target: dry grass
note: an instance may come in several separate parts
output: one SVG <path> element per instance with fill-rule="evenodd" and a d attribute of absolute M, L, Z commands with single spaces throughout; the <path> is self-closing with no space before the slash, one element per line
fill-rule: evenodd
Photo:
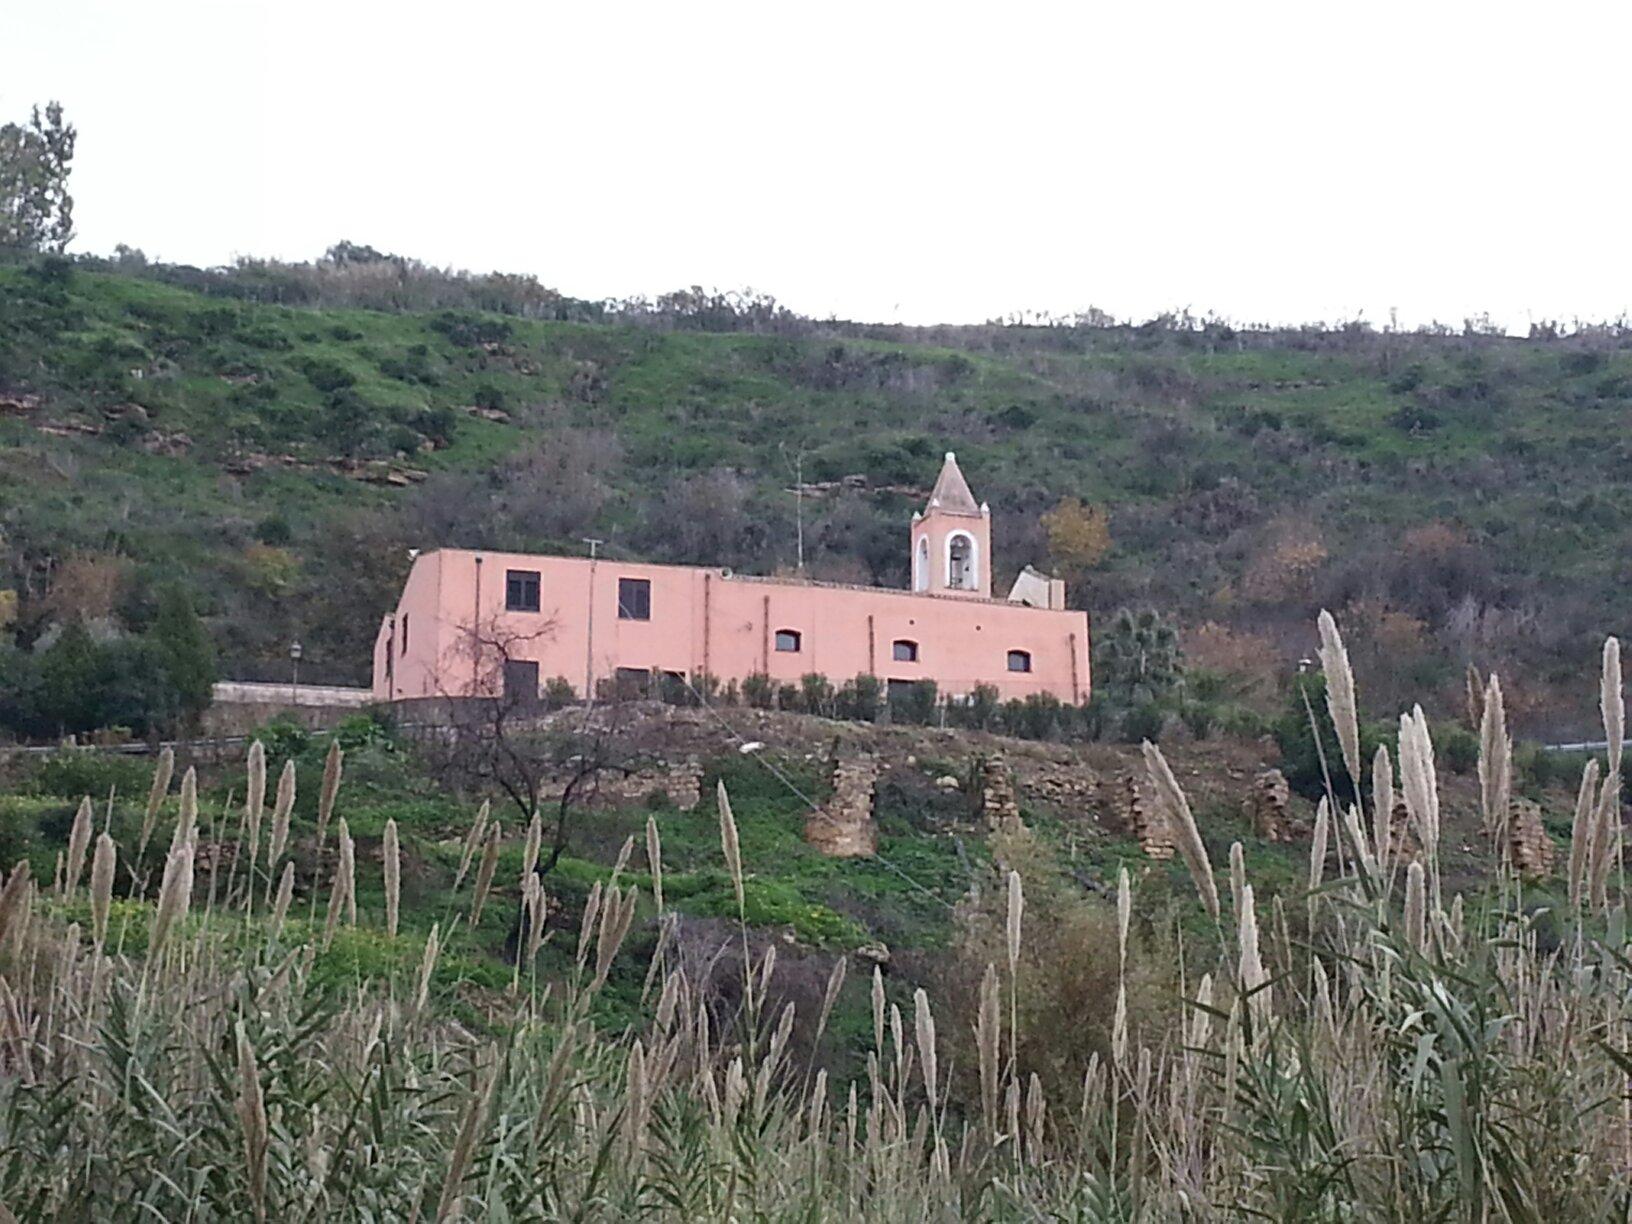
<path fill-rule="evenodd" d="M 1632 981 L 1617 863 L 1619 774 L 1615 750 L 1582 779 L 1570 873 L 1574 900 L 1547 949 L 1517 879 L 1504 872 L 1490 898 L 1446 897 L 1438 871 L 1438 792 L 1426 719 L 1416 710 L 1400 720 L 1401 788 L 1420 842 L 1394 887 L 1386 815 L 1330 797 L 1325 823 L 1355 846 L 1330 872 L 1322 851 L 1310 863 L 1310 942 L 1288 934 L 1285 905 L 1260 894 L 1232 851 L 1233 939 L 1175 950 L 1184 1009 L 1174 1025 L 1136 1023 L 1128 1001 L 1142 971 L 1137 882 L 1122 872 L 1099 952 L 1115 1001 L 1110 1058 L 1094 1055 L 1071 1081 L 1022 1064 L 1016 1028 L 1027 953 L 1034 942 L 1063 937 L 1018 871 L 1005 879 L 971 1016 L 972 1056 L 927 990 L 904 1017 L 875 971 L 865 1072 L 843 1084 L 789 1056 L 792 1010 L 766 1008 L 776 946 L 742 962 L 742 1011 L 726 1041 L 696 982 L 664 954 L 665 911 L 640 1023 L 618 1035 L 594 1020 L 593 1006 L 635 923 L 639 893 L 615 878 L 590 894 L 573 972 L 543 992 L 523 966 L 502 1023 L 478 1033 L 439 1015 L 430 995 L 440 927 L 399 989 L 325 997 L 311 981 L 313 950 L 354 917 L 357 854 L 342 816 L 325 927 L 286 922 L 293 871 L 285 864 L 263 938 L 244 948 L 248 892 L 233 895 L 231 912 L 193 906 L 197 782 L 168 856 L 143 958 L 121 952 L 121 924 L 148 919 L 134 900 L 114 898 L 115 855 L 96 839 L 89 939 L 19 867 L 0 893 L 0 1199 L 20 1219 L 168 1219 L 1185 1220 L 1247 1215 L 1283 1220 L 1545 1220 L 1622 1218 L 1631 1188 L 1627 1110 Z M 483 815 L 466 846 L 466 865 L 481 850 L 471 913 L 491 898 L 498 830 Z M 1147 750 L 1152 774 L 1184 841 L 1188 803 L 1158 751 Z M 1505 734 L 1484 736 L 1486 813 L 1500 811 Z M 1205 909 L 1219 916 L 1212 866 L 1197 836 L 1185 857 Z M 742 866 L 728 800 L 720 803 L 722 852 L 739 888 Z M 1393 771 L 1382 753 L 1373 762 L 1376 795 L 1391 799 Z M 845 983 L 838 967 L 821 998 L 823 1028 Z M 650 829 L 647 866 L 660 879 L 661 847 Z M 1334 624 L 1324 657 L 1335 668 L 1344 657 Z M 398 872 L 393 829 L 383 870 Z M 1056 1027 L 1081 1022 L 1055 1005 Z"/>

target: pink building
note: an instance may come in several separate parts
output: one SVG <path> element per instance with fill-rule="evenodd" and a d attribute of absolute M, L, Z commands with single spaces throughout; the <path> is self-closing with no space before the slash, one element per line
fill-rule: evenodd
<path fill-rule="evenodd" d="M 926 506 L 911 522 L 912 587 L 908 591 L 737 575 L 726 569 L 659 565 L 586 558 L 443 549 L 417 556 L 395 611 L 383 620 L 374 652 L 373 693 L 381 701 L 426 697 L 535 696 L 550 679 L 561 676 L 580 694 L 597 692 L 609 679 L 642 684 L 655 673 L 716 676 L 723 684 L 761 672 L 779 683 L 796 683 L 807 673 L 822 673 L 836 685 L 864 673 L 894 684 L 934 679 L 943 695 L 962 696 L 982 684 L 995 687 L 1004 699 L 1047 693 L 1073 705 L 1089 700 L 1088 615 L 1065 609 L 1064 583 L 1026 568 L 1005 600 L 992 598 L 990 509 L 976 501 L 950 452 Z"/>

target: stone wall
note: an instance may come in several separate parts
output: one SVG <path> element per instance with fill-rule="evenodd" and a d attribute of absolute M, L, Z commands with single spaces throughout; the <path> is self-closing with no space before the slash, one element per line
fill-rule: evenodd
<path fill-rule="evenodd" d="M 1025 760 L 1016 763 L 1014 771 L 1017 785 L 1029 804 L 1044 805 L 1064 815 L 1079 814 L 1094 810 L 1099 802 L 1100 778 L 1095 772 L 1079 761 Z"/>
<path fill-rule="evenodd" d="M 1176 851 L 1172 831 L 1150 793 L 1148 779 L 1143 771 L 1134 770 L 1109 780 L 1101 787 L 1099 806 L 1103 823 L 1111 830 L 1135 838 L 1150 858 L 1164 860 L 1172 858 Z"/>
<path fill-rule="evenodd" d="M 1290 789 L 1287 779 L 1279 769 L 1271 768 L 1261 772 L 1255 777 L 1246 800 L 1246 814 L 1256 834 L 1267 841 L 1280 842 L 1289 840 L 1291 834 L 1290 811 Z"/>
<path fill-rule="evenodd" d="M 1003 755 L 994 753 L 980 758 L 977 765 L 976 780 L 981 811 L 990 832 L 1011 832 L 1022 826 L 1022 822 L 1013 780 L 1007 761 Z"/>
<path fill-rule="evenodd" d="M 879 759 L 870 755 L 857 755 L 836 760 L 833 765 L 831 798 L 806 820 L 805 840 L 821 853 L 830 857 L 870 857 L 877 851 L 877 829 L 873 814 L 874 791 L 879 773 Z"/>
<path fill-rule="evenodd" d="M 628 771 L 608 769 L 602 771 L 596 782 L 593 794 L 595 803 L 606 805 L 640 803 L 660 792 L 679 811 L 693 811 L 700 803 L 703 767 L 696 758 L 688 757 L 674 761 L 659 760 Z M 547 781 L 542 789 L 543 798 L 553 800 L 559 798 L 567 782 L 564 777 Z"/>
<path fill-rule="evenodd" d="M 1521 876 L 1529 878 L 1546 876 L 1554 869 L 1555 847 L 1543 825 L 1541 808 L 1534 802 L 1522 797 L 1514 797 L 1511 802 L 1508 833 L 1508 849 L 1513 866 Z"/>

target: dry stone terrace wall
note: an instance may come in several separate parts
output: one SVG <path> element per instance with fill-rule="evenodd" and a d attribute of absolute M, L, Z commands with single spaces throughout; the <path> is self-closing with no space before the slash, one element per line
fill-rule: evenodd
<path fill-rule="evenodd" d="M 1555 846 L 1544 827 L 1540 805 L 1526 798 L 1516 796 L 1511 803 L 1508 832 L 1508 852 L 1517 871 L 1527 878 L 1541 877 L 1552 873 L 1555 861 Z"/>
<path fill-rule="evenodd" d="M 602 797 L 635 803 L 660 790 L 682 811 L 697 807 L 707 763 L 738 752 L 834 771 L 835 796 L 810 823 L 809 842 L 828 853 L 871 854 L 877 837 L 872 815 L 873 789 L 890 770 L 911 769 L 968 794 L 972 827 L 992 832 L 1034 810 L 1113 835 L 1134 837 L 1152 857 L 1167 858 L 1173 851 L 1172 835 L 1151 802 L 1138 749 L 1133 746 L 1025 741 L 978 732 L 917 726 L 856 723 L 742 707 L 699 710 L 647 701 L 596 708 L 589 717 L 615 729 L 629 756 L 647 763 L 625 778 L 603 778 Z M 1209 741 L 1167 745 L 1167 756 L 1204 826 L 1212 812 L 1246 813 L 1260 835 L 1275 840 L 1307 837 L 1307 803 L 1292 796 L 1262 745 Z M 580 729 L 586 714 L 581 707 L 539 715 L 539 728 Z"/>
<path fill-rule="evenodd" d="M 873 810 L 875 789 L 879 771 L 878 759 L 869 755 L 860 755 L 834 761 L 832 773 L 832 797 L 808 818 L 804 829 L 806 842 L 828 857 L 869 857 L 877 852 L 877 830 Z"/>
<path fill-rule="evenodd" d="M 681 811 L 693 811 L 701 801 L 703 765 L 695 756 L 672 761 L 660 760 L 628 770 L 605 769 L 596 778 L 591 798 L 595 804 L 612 805 L 643 802 L 654 794 L 663 794 L 672 806 Z M 569 781 L 565 776 L 548 780 L 542 788 L 542 796 L 549 801 L 559 799 Z"/>

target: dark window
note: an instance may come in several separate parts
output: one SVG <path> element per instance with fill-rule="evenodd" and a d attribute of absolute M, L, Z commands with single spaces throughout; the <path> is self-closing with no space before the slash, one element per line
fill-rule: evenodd
<path fill-rule="evenodd" d="M 508 703 L 524 706 L 535 705 L 539 697 L 539 666 L 537 662 L 517 660 L 504 660 L 503 668 L 504 697 Z"/>
<path fill-rule="evenodd" d="M 896 640 L 892 647 L 893 660 L 903 662 L 918 662 L 918 644 L 910 640 Z"/>
<path fill-rule="evenodd" d="M 1007 667 L 1010 672 L 1030 672 L 1032 668 L 1031 654 L 1023 650 L 1009 650 L 1007 657 Z"/>
<path fill-rule="evenodd" d="M 506 609 L 510 611 L 538 612 L 541 606 L 540 597 L 540 575 L 538 571 L 508 570 L 507 575 L 506 598 Z"/>
<path fill-rule="evenodd" d="M 650 695 L 653 677 L 652 672 L 646 669 L 621 667 L 615 671 L 615 684 L 616 694 L 619 699 L 627 700 L 646 697 Z"/>
<path fill-rule="evenodd" d="M 649 621 L 651 614 L 651 585 L 648 579 L 620 578 L 618 586 L 618 619 Z"/>
<path fill-rule="evenodd" d="M 407 654 L 409 641 L 409 618 L 408 614 L 404 614 L 402 618 L 402 637 L 401 650 L 404 656 Z"/>
<path fill-rule="evenodd" d="M 783 653 L 798 653 L 801 649 L 801 634 L 797 631 L 784 629 L 776 631 L 775 638 L 775 651 Z"/>

